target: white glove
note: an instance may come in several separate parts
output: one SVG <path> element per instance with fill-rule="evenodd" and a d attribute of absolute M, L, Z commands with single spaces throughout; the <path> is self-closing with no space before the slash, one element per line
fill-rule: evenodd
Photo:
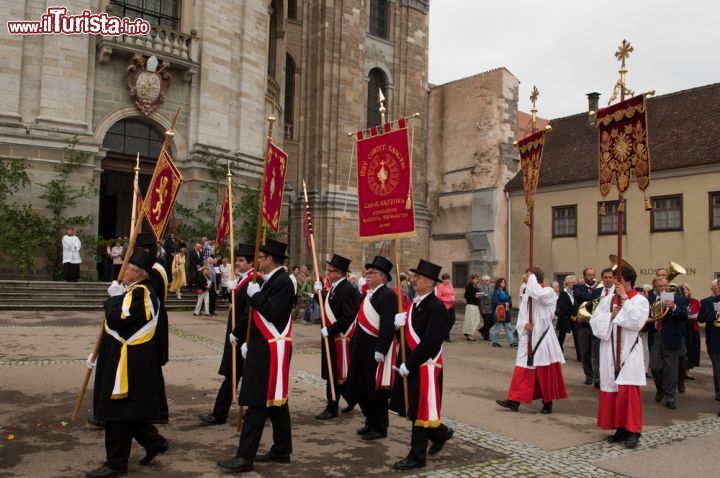
<path fill-rule="evenodd" d="M 328 335 L 327 327 L 323 327 L 321 330 L 321 333 L 322 337 L 327 337 Z"/>
<path fill-rule="evenodd" d="M 91 369 L 95 368 L 97 361 L 97 357 L 95 361 L 92 361 L 92 353 L 90 353 L 87 358 L 86 361 L 86 366 L 90 369 Z"/>
<path fill-rule="evenodd" d="M 233 290 L 237 287 L 238 281 L 236 280 L 229 280 L 227 285 L 228 291 L 235 291 Z"/>
<path fill-rule="evenodd" d="M 396 314 L 394 318 L 394 323 L 395 329 L 398 329 L 406 325 L 407 317 L 407 312 L 402 312 L 397 314 Z"/>
<path fill-rule="evenodd" d="M 250 283 L 248 284 L 247 289 L 247 295 L 251 298 L 258 292 L 260 291 L 260 285 L 256 283 Z"/>
<path fill-rule="evenodd" d="M 405 377 L 409 376 L 410 372 L 409 371 L 406 367 L 404 363 L 399 366 L 401 367 L 393 367 L 397 372 L 399 374 L 403 377 Z"/>
<path fill-rule="evenodd" d="M 315 281 L 313 286 L 314 290 L 316 293 L 320 291 L 322 291 L 323 287 L 322 283 L 319 281 Z"/>
<path fill-rule="evenodd" d="M 244 360 L 245 359 L 246 359 L 248 348 L 246 343 L 243 343 L 241 347 L 241 354 Z"/>
<path fill-rule="evenodd" d="M 112 297 L 124 294 L 125 292 L 125 286 L 121 284 L 118 283 L 117 280 L 113 280 L 111 284 L 107 290 L 109 296 Z"/>
<path fill-rule="evenodd" d="M 376 351 L 374 354 L 374 358 L 377 363 L 380 363 L 384 361 L 384 355 L 379 352 Z"/>
<path fill-rule="evenodd" d="M 231 333 L 228 335 L 228 339 L 232 346 L 237 346 L 238 342 L 238 340 L 236 336 L 233 336 L 235 335 Z"/>

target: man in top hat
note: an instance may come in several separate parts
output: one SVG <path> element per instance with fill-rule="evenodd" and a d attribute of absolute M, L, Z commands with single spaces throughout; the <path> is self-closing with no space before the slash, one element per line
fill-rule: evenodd
<path fill-rule="evenodd" d="M 141 248 L 150 254 L 154 261 L 150 273 L 149 280 L 160 302 L 159 308 L 158 323 L 156 334 L 157 338 L 156 342 L 158 350 L 158 359 L 159 391 L 161 398 L 161 417 L 153 422 L 155 423 L 164 424 L 168 423 L 169 415 L 163 372 L 161 367 L 167 364 L 169 357 L 169 328 L 168 317 L 165 305 L 167 298 L 168 284 L 168 277 L 164 267 L 157 260 L 157 243 L 153 233 L 139 233 L 136 239 L 136 248 Z"/>
<path fill-rule="evenodd" d="M 126 473 L 133 438 L 145 448 L 146 454 L 139 464 L 146 465 L 158 454 L 167 451 L 169 447 L 167 440 L 160 435 L 150 420 L 160 418 L 161 408 L 157 370 L 159 366 L 156 341 L 156 332 L 159 316 L 159 301 L 148 278 L 155 259 L 143 249 L 135 249 L 123 276 L 122 284 L 115 283 L 107 290 L 110 295 L 104 305 L 106 319 L 96 363 L 91 363 L 92 353 L 88 357 L 88 368 L 96 367 L 94 390 L 94 402 L 96 418 L 105 422 L 106 462 L 99 468 L 86 474 L 89 478 L 109 477 Z"/>
<path fill-rule="evenodd" d="M 262 278 L 257 274 L 253 274 L 254 245 L 239 244 L 235 253 L 235 271 L 238 275 L 237 280 L 228 281 L 228 290 L 235 295 L 235 326 L 233 330 L 231 311 L 228 312 L 223 354 L 218 372 L 224 379 L 219 389 L 212 414 L 198 416 L 201 421 L 208 425 L 218 425 L 226 422 L 232 401 L 232 349 L 233 345 L 238 347 L 236 354 L 236 386 L 243 374 L 244 361 L 239 346 L 245 341 L 248 319 L 249 300 L 246 290 L 255 275 L 257 283 L 262 284 Z"/>
<path fill-rule="evenodd" d="M 541 413 L 548 414 L 553 412 L 553 400 L 567 398 L 567 394 L 561 367 L 565 360 L 556 335 L 552 330 L 552 321 L 556 308 L 557 297 L 553 288 L 544 286 L 542 282 L 544 277 L 544 272 L 537 267 L 525 273 L 526 287 L 521 302 L 517 325 L 519 340 L 516 363 L 507 399 L 495 401 L 501 406 L 518 412 L 520 402 L 529 403 L 541 397 L 543 404 Z M 532 324 L 529 320 L 529 303 L 532 299 Z M 531 352 L 528 353 L 529 332 L 532 332 Z"/>
<path fill-rule="evenodd" d="M 600 387 L 597 424 L 598 428 L 617 431 L 607 439 L 611 442 L 624 442 L 627 448 L 636 448 L 642 429 L 642 401 L 640 386 L 646 386 L 643 344 L 639 334 L 646 322 L 649 311 L 649 304 L 645 297 L 637 293 L 633 288 L 637 276 L 634 270 L 627 266 L 622 266 L 621 274 L 614 286 L 615 294 L 604 296 L 598 304 L 590 321 L 593 334 L 600 339 Z M 618 339 L 620 347 L 619 363 L 617 358 Z"/>
<path fill-rule="evenodd" d="M 435 455 L 454 434 L 452 429 L 441 423 L 441 410 L 443 371 L 442 345 L 448 326 L 447 311 L 441 300 L 434 294 L 434 288 L 439 280 L 441 266 L 420 259 L 417 268 L 409 270 L 414 274 L 412 280 L 416 295 L 406 312 L 398 314 L 394 325 L 398 328 L 405 326 L 405 338 L 408 350 L 405 362 L 395 369 L 401 377 L 407 377 L 408 387 L 408 409 L 406 414 L 405 405 L 403 380 L 397 379 L 389 407 L 401 416 L 406 416 L 413 421 L 410 450 L 406 458 L 394 464 L 394 468 L 404 470 L 424 467 L 428 450 L 428 440 L 433 442 L 428 454 Z"/>
<path fill-rule="evenodd" d="M 269 238 L 259 249 L 258 268 L 264 275 L 265 281 L 262 286 L 251 282 L 246 289 L 253 312 L 253 320 L 249 344 L 241 345 L 241 353 L 245 359 L 244 376 L 240 390 L 239 403 L 248 407 L 245 413 L 239 444 L 235 458 L 217 462 L 220 467 L 235 472 L 246 472 L 252 470 L 266 419 L 270 418 L 273 429 L 273 445 L 268 453 L 257 457 L 258 462 L 289 463 L 292 447 L 290 415 L 287 401 L 291 346 L 291 316 L 294 300 L 294 290 L 292 282 L 282 265 L 287 245 Z"/>
<path fill-rule="evenodd" d="M 327 277 L 331 283 L 330 291 L 324 294 L 324 305 L 326 317 L 326 327 L 321 330 L 321 335 L 328 338 L 331 370 L 328 370 L 325 346 L 321 345 L 322 355 L 321 362 L 322 378 L 326 380 L 326 388 L 327 404 L 325 410 L 314 418 L 324 420 L 338 417 L 339 397 L 343 395 L 350 359 L 350 344 L 355 328 L 355 320 L 358 310 L 360 297 L 355 287 L 346 279 L 351 261 L 335 253 L 331 260 L 327 262 Z M 321 281 L 315 281 L 314 288 L 316 292 L 324 290 Z M 336 397 L 333 401 L 331 390 L 331 380 L 333 381 Z M 352 406 L 354 403 L 351 398 L 347 403 Z"/>
<path fill-rule="evenodd" d="M 386 437 L 389 424 L 388 411 L 388 402 L 395 376 L 392 367 L 395 363 L 396 348 L 394 320 L 398 310 L 396 295 L 384 284 L 391 280 L 390 273 L 394 265 L 383 256 L 376 256 L 372 262 L 365 265 L 368 290 L 359 308 L 357 326 L 351 345 L 351 356 L 345 393 L 359 404 L 365 418 L 365 425 L 357 431 L 363 440 L 374 440 Z"/>

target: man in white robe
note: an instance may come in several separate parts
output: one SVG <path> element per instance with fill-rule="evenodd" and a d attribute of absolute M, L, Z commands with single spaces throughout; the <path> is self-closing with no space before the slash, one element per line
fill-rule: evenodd
<path fill-rule="evenodd" d="M 518 410 L 520 402 L 529 403 L 541 397 L 543 403 L 542 414 L 552 413 L 552 400 L 568 398 L 561 367 L 565 360 L 556 335 L 552 329 L 552 321 L 556 308 L 557 297 L 553 289 L 542 284 L 544 274 L 538 267 L 526 274 L 527 278 L 525 292 L 522 297 L 518 321 L 516 326 L 519 336 L 519 343 L 515 367 L 507 399 L 495 401 L 501 406 L 514 411 Z M 527 350 L 530 338 L 532 332 L 532 351 Z M 532 322 L 529 321 L 530 300 L 532 309 Z"/>
<path fill-rule="evenodd" d="M 597 307 L 590 321 L 593 334 L 600 339 L 600 386 L 597 425 L 600 429 L 616 430 L 615 434 L 607 438 L 611 442 L 624 442 L 627 448 L 636 448 L 642 429 L 642 401 L 640 386 L 646 385 L 643 345 L 640 332 L 646 322 L 649 311 L 649 304 L 646 298 L 634 290 L 636 275 L 635 270 L 623 265 L 622 273 L 615 284 L 615 294 L 603 297 Z M 620 356 L 618 362 L 617 351 L 618 340 L 620 345 Z"/>

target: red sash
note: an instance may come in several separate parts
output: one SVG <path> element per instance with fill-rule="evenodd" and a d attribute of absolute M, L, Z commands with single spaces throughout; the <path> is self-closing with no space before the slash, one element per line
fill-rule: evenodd
<path fill-rule="evenodd" d="M 345 332 L 340 332 L 333 338 L 335 347 L 336 362 L 335 366 L 337 382 L 341 385 L 346 381 L 350 358 L 350 341 L 354 333 L 356 323 L 355 319 Z M 325 309 L 327 321 L 331 324 L 335 324 L 337 320 L 329 304 L 329 293 L 325 300 Z"/>
<path fill-rule="evenodd" d="M 234 290 L 235 295 L 236 294 L 247 284 L 252 280 L 253 274 L 253 269 L 250 269 L 246 274 L 244 278 L 238 283 Z M 254 274 L 258 279 L 262 279 L 263 277 L 261 274 L 257 273 Z"/>
<path fill-rule="evenodd" d="M 418 399 L 417 414 L 414 422 L 414 426 L 429 428 L 436 428 L 440 426 L 441 422 L 441 399 L 442 399 L 439 380 L 443 362 L 442 346 L 436 357 L 428 360 L 419 367 L 419 394 Z M 405 334 L 408 346 L 413 352 L 420 343 L 420 337 L 415 333 L 412 323 L 412 311 L 414 307 L 412 304 L 408 309 L 407 324 L 405 328 Z"/>
<path fill-rule="evenodd" d="M 289 373 L 290 367 L 290 356 L 292 348 L 292 340 L 291 336 L 292 322 L 292 317 L 289 318 L 287 325 L 282 333 L 278 333 L 277 329 L 272 323 L 268 321 L 255 309 L 253 315 L 255 325 L 268 343 L 270 354 L 270 363 L 267 392 L 267 406 L 282 406 L 287 402 Z"/>
<path fill-rule="evenodd" d="M 383 361 L 378 363 L 375 376 L 375 387 L 377 390 L 386 389 L 392 389 L 394 384 L 395 376 L 393 369 L 396 359 L 396 339 L 393 338 L 391 345 Z M 372 306 L 368 297 L 366 296 L 360 308 L 357 319 L 357 322 L 363 331 L 374 337 L 378 337 L 379 333 L 379 323 L 380 319 L 379 315 Z"/>

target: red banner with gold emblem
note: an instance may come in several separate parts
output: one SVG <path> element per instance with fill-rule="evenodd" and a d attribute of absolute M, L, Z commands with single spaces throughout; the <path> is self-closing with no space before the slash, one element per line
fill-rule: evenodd
<path fill-rule="evenodd" d="M 408 144 L 408 132 L 405 119 L 400 119 L 397 123 L 387 123 L 381 127 L 381 131 L 374 127 L 367 131 L 357 132 L 359 239 L 367 241 L 372 241 L 412 237 L 416 236 L 411 180 L 411 161 Z M 393 124 L 397 127 L 392 131 Z"/>
<path fill-rule="evenodd" d="M 543 130 L 534 133 L 518 142 L 518 148 L 520 155 L 520 166 L 527 210 L 527 214 L 524 222 L 529 226 L 531 225 L 531 217 L 530 212 L 534 206 L 534 199 L 537 187 L 544 143 L 544 136 L 547 130 Z"/>
<path fill-rule="evenodd" d="M 183 178 L 171 158 L 167 151 L 163 151 L 158 159 L 150 184 L 143 203 L 143 207 L 146 219 L 157 241 L 159 242 L 175 202 Z"/>
<path fill-rule="evenodd" d="M 262 217 L 272 230 L 277 235 L 279 227 L 282 202 L 288 155 L 283 151 L 269 141 L 267 150 L 266 169 L 265 169 L 261 203 Z"/>
<path fill-rule="evenodd" d="M 645 95 L 642 94 L 600 110 L 596 114 L 596 124 L 599 134 L 599 181 L 601 196 L 606 197 L 609 192 L 614 178 L 620 193 L 624 193 L 628 189 L 632 173 L 636 176 L 639 188 L 644 192 L 649 185 L 650 175 L 650 158 L 648 146 L 647 117 Z"/>
<path fill-rule="evenodd" d="M 214 248 L 215 254 L 219 251 L 224 241 L 229 234 L 229 229 L 231 209 L 229 203 L 229 193 L 227 190 L 220 210 L 217 228 L 216 237 Z"/>

